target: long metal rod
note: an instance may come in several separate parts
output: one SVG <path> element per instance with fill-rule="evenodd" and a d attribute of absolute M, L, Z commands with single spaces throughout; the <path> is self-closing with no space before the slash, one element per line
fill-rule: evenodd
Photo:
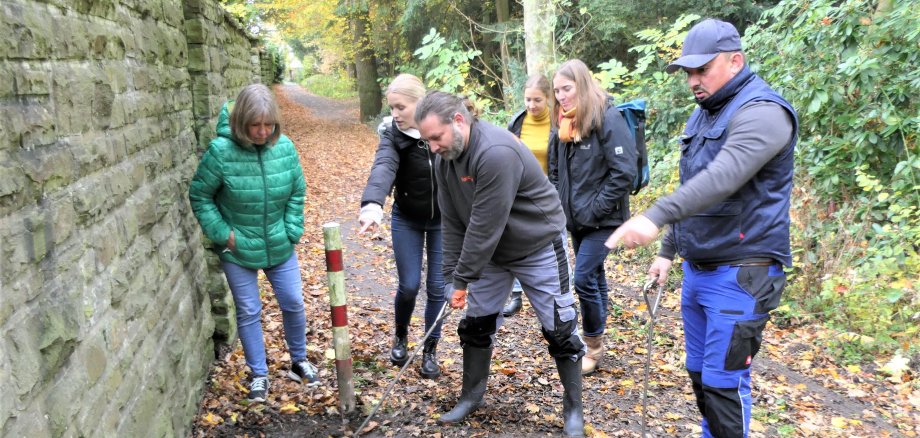
<path fill-rule="evenodd" d="M 649 297 L 648 291 L 657 280 L 657 276 L 648 281 L 643 288 L 643 297 L 645 301 L 649 315 L 649 320 L 647 326 L 647 350 L 645 368 L 643 396 L 642 397 L 642 437 L 647 438 L 647 407 L 648 389 L 650 374 L 650 363 L 652 355 L 654 324 L 658 309 L 664 286 L 659 285 L 656 297 L 653 302 Z"/>
<path fill-rule="evenodd" d="M 424 346 L 425 341 L 444 319 L 453 312 L 453 308 L 449 307 L 449 300 L 444 303 L 441 309 L 438 316 L 435 321 L 414 350 L 388 387 L 381 398 L 379 403 L 375 406 L 368 416 L 356 431 L 356 436 L 360 436 L 364 428 L 376 413 L 380 407 L 384 405 L 396 383 L 400 380 L 401 376 L 406 369 L 412 362 L 414 358 L 417 354 Z"/>

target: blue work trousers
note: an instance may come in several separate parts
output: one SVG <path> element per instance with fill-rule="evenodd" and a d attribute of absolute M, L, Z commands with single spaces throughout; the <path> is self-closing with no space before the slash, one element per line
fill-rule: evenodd
<path fill-rule="evenodd" d="M 752 407 L 750 366 L 760 347 L 763 330 L 769 318 L 769 312 L 778 306 L 781 294 L 785 286 L 785 275 L 780 264 L 750 266 L 730 265 L 703 268 L 685 261 L 683 265 L 684 274 L 681 311 L 684 325 L 687 369 L 690 376 L 698 407 L 703 416 L 702 425 L 703 437 L 747 437 Z"/>

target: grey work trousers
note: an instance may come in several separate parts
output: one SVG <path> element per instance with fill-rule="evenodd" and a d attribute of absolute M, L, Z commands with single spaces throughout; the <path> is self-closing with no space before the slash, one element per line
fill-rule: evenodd
<path fill-rule="evenodd" d="M 558 325 L 572 326 L 571 333 L 558 334 L 563 337 L 574 336 L 581 340 L 578 330 L 577 312 L 572 286 L 572 279 L 564 231 L 560 236 L 533 253 L 515 261 L 501 264 L 489 262 L 483 270 L 479 279 L 469 284 L 468 289 L 466 316 L 471 317 L 479 317 L 498 314 L 497 326 L 501 325 L 503 318 L 501 311 L 509 296 L 515 277 L 519 280 L 523 290 L 536 314 L 545 333 L 555 333 Z M 583 342 L 578 342 L 581 346 L 581 354 L 571 353 L 574 361 L 584 353 Z"/>

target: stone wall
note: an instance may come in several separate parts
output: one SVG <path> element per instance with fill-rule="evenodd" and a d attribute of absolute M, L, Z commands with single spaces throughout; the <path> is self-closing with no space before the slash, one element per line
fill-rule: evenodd
<path fill-rule="evenodd" d="M 261 62 L 255 41 L 212 0 L 4 0 L 0 5 L 0 174 L 0 389 L 0 436 L 184 436 L 195 412 L 214 349 L 212 337 L 234 339 L 233 315 L 224 280 L 214 269 L 214 257 L 201 245 L 201 234 L 187 202 L 187 188 L 201 151 L 210 139 L 220 106 L 248 83 L 261 80 Z"/>

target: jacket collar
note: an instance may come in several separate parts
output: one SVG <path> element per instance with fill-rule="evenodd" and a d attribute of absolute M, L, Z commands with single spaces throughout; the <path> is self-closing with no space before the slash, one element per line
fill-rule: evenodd
<path fill-rule="evenodd" d="M 707 98 L 699 102 L 699 106 L 703 109 L 709 112 L 717 112 L 723 108 L 747 83 L 754 75 L 746 64 L 742 70 L 731 79 L 719 90 Z"/>

